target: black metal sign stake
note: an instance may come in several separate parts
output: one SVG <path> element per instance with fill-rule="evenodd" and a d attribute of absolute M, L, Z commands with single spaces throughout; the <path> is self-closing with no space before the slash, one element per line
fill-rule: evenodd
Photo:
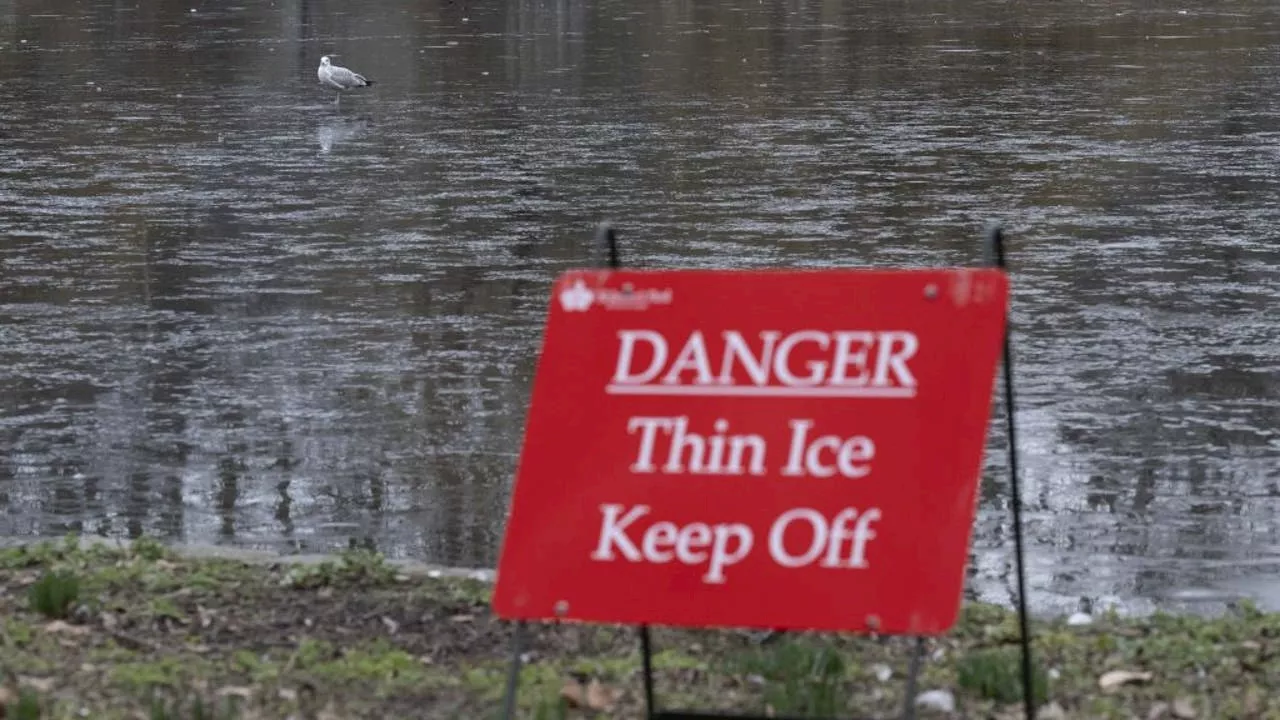
<path fill-rule="evenodd" d="M 1026 598 L 1026 586 L 1020 487 L 1017 456 L 1017 447 L 1015 425 L 1015 404 L 1012 377 L 1012 360 L 1010 334 L 1007 318 L 1003 344 L 1003 388 L 1004 392 L 1012 514 L 1013 518 L 1018 595 L 1017 600 L 1020 628 L 1023 694 L 1026 720 L 1034 720 L 1035 716 L 1029 625 Z M 998 224 L 992 223 L 987 229 L 987 263 L 1003 270 L 1006 266 L 1003 239 L 1003 228 Z"/>
<path fill-rule="evenodd" d="M 597 249 L 606 253 L 606 265 L 611 269 L 618 269 L 620 266 L 615 230 L 609 222 L 605 221 L 600 224 L 597 229 L 596 239 Z"/>
<path fill-rule="evenodd" d="M 917 685 L 917 680 L 924 648 L 924 636 L 917 636 L 914 641 L 907 674 L 903 713 L 904 720 L 915 720 L 915 700 Z"/>
<path fill-rule="evenodd" d="M 646 718 L 653 720 L 656 711 L 653 685 L 651 640 L 648 625 L 641 625 L 637 629 L 641 647 L 643 684 Z M 616 271 L 621 265 L 618 251 L 616 231 L 608 221 L 600 223 L 597 229 L 596 240 L 597 251 L 603 254 L 606 266 Z"/>
<path fill-rule="evenodd" d="M 510 720 L 514 717 L 517 685 L 519 681 L 519 674 L 522 662 L 523 644 L 523 636 L 526 628 L 525 621 L 517 621 L 514 627 L 511 648 L 511 656 L 504 698 L 503 717 Z"/>
<path fill-rule="evenodd" d="M 509 720 L 514 717 L 517 691 L 522 660 L 524 635 L 526 625 L 524 621 L 516 621 L 512 638 L 511 655 L 506 684 L 502 717 Z M 616 238 L 616 233 L 609 222 L 601 222 L 597 229 L 595 241 L 598 250 L 606 252 L 605 263 L 610 269 L 617 269 L 619 265 Z M 650 665 L 649 641 L 647 627 L 640 628 L 644 657 L 644 668 L 647 708 L 652 708 L 652 687 Z"/>
<path fill-rule="evenodd" d="M 641 644 L 642 660 L 643 685 L 645 701 L 646 717 L 650 719 L 654 718 L 656 709 L 655 705 L 652 675 L 652 659 L 650 633 L 647 625 L 640 625 L 639 634 Z"/>

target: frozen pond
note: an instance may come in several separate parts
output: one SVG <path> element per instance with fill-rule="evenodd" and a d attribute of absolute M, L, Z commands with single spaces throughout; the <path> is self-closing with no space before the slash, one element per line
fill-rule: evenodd
<path fill-rule="evenodd" d="M 558 271 L 582 263 L 597 219 L 618 221 L 627 260 L 648 267 L 977 264 L 984 221 L 1001 217 L 1009 226 L 1016 358 L 1033 598 L 1040 609 L 1074 610 L 1080 597 L 1121 599 L 1131 609 L 1213 603 L 1243 593 L 1280 608 L 1280 241 L 1280 5 L 1249 0 L 1222 6 L 1099 0 L 1031 8 L 1002 2 L 844 3 L 813 0 L 717 2 L 374 0 L 354 12 L 343 2 L 191 3 L 0 0 L 0 522 L 0 535 L 160 533 L 179 541 L 320 552 L 359 542 L 425 562 L 485 567 L 495 561 L 549 283 Z M 1012 584 L 1004 446 L 994 424 L 975 540 L 972 595 L 1007 602 Z M 379 83 L 334 105 L 315 77 L 326 53 Z"/>

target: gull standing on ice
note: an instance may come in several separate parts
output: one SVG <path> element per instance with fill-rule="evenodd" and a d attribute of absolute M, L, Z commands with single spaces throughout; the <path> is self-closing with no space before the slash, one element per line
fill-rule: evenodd
<path fill-rule="evenodd" d="M 330 56 L 322 56 L 317 73 L 318 79 L 321 84 L 327 87 L 339 91 L 335 97 L 335 104 L 339 103 L 342 93 L 361 87 L 370 86 L 376 83 L 347 68 L 330 64 Z"/>

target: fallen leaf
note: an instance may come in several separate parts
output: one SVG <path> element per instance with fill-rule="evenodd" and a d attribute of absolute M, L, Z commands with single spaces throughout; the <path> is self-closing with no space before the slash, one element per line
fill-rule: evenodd
<path fill-rule="evenodd" d="M 201 628 L 208 628 L 212 623 L 214 618 L 214 614 L 202 605 L 197 604 L 196 611 L 199 623 Z"/>
<path fill-rule="evenodd" d="M 570 708 L 584 708 L 586 703 L 582 684 L 575 680 L 570 679 L 565 682 L 560 691 L 560 697 L 567 703 Z"/>
<path fill-rule="evenodd" d="M 1153 675 L 1149 672 L 1143 672 L 1120 670 L 1115 670 L 1103 674 L 1099 679 L 1099 686 L 1104 691 L 1113 691 L 1124 685 L 1151 682 Z"/>
<path fill-rule="evenodd" d="M 221 697 L 233 696 L 245 699 L 251 699 L 253 695 L 253 691 L 251 688 L 242 686 L 226 686 L 218 690 L 216 694 Z"/>
<path fill-rule="evenodd" d="M 118 615 L 113 612 L 103 612 L 100 616 L 100 621 L 104 629 L 111 631 L 117 629 L 120 623 Z"/>
<path fill-rule="evenodd" d="M 1244 713 L 1248 716 L 1255 716 L 1262 710 L 1262 700 L 1261 693 L 1257 686 L 1251 685 L 1247 690 L 1244 697 L 1243 702 Z"/>
<path fill-rule="evenodd" d="M 954 696 L 949 690 L 930 690 L 917 696 L 914 701 L 916 706 L 948 713 L 954 712 L 955 708 L 955 701 Z"/>
<path fill-rule="evenodd" d="M 86 626 L 73 625 L 61 620 L 54 620 L 43 627 L 46 632 L 55 634 L 62 633 L 81 636 L 87 635 L 91 630 Z"/>
<path fill-rule="evenodd" d="M 605 711 L 610 710 L 621 696 L 621 690 L 601 683 L 594 678 L 587 686 L 586 695 L 586 703 L 588 708 L 598 711 Z"/>
<path fill-rule="evenodd" d="M 1036 713 L 1036 720 L 1066 720 L 1066 713 L 1060 704 L 1055 701 L 1042 706 Z"/>
<path fill-rule="evenodd" d="M 130 649 L 148 652 L 157 652 L 158 648 L 147 641 L 133 637 L 121 632 L 111 632 L 111 637 L 117 644 Z"/>
<path fill-rule="evenodd" d="M 1167 702 L 1158 702 L 1153 704 L 1148 713 L 1147 720 L 1161 720 L 1168 715 L 1170 708 Z"/>
<path fill-rule="evenodd" d="M 54 686 L 54 680 L 51 678 L 37 678 L 33 677 L 19 676 L 18 681 L 19 685 L 25 685 L 30 687 L 38 692 L 46 693 L 52 690 Z"/>
<path fill-rule="evenodd" d="M 1190 699 L 1183 697 L 1175 700 L 1172 704 L 1172 711 L 1174 716 L 1180 720 L 1194 720 L 1197 716 L 1196 710 Z"/>
<path fill-rule="evenodd" d="M 474 616 L 469 614 L 458 614 L 460 615 L 455 615 L 450 618 L 451 622 L 458 623 L 469 623 L 474 621 Z"/>
<path fill-rule="evenodd" d="M 387 616 L 382 616 L 381 620 L 388 630 L 388 633 L 393 635 L 396 634 L 399 628 L 399 623 Z"/>

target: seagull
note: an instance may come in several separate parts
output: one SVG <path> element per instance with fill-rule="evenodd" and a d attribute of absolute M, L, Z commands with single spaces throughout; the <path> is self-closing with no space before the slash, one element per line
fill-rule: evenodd
<path fill-rule="evenodd" d="M 330 55 L 321 57 L 320 65 L 317 71 L 318 80 L 323 86 L 339 91 L 335 97 L 335 104 L 338 104 L 342 93 L 361 87 L 369 86 L 376 84 L 361 75 L 352 71 L 347 68 L 331 64 Z"/>

